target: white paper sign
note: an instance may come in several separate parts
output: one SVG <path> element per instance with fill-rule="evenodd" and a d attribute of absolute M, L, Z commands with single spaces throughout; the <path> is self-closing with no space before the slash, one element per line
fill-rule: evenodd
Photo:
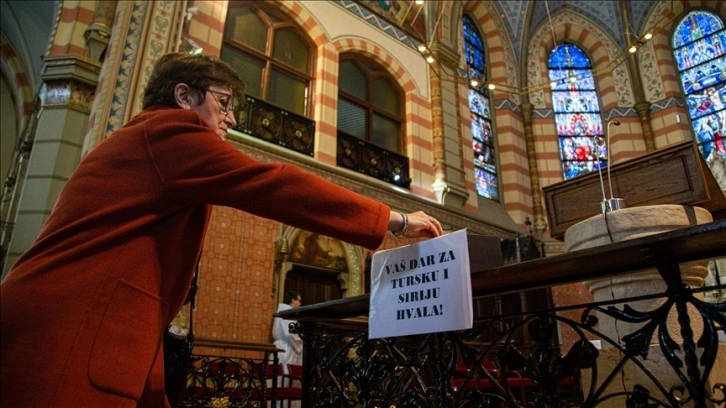
<path fill-rule="evenodd" d="M 369 322 L 369 339 L 467 329 L 473 327 L 472 300 L 469 257 L 466 230 L 461 230 L 444 236 L 419 242 L 411 245 L 375 253 L 372 258 L 372 273 Z"/>

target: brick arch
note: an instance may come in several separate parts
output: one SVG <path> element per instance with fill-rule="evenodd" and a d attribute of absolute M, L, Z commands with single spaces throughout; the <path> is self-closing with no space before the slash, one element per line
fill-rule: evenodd
<path fill-rule="evenodd" d="M 438 32 L 429 34 L 431 38 L 437 38 L 437 36 L 442 43 L 446 44 L 455 49 L 459 43 L 460 34 L 460 18 L 465 2 L 457 1 L 446 1 L 442 2 L 436 2 L 436 7 L 437 15 L 433 21 L 435 22 L 441 16 L 440 27 L 437 28 Z"/>
<path fill-rule="evenodd" d="M 497 83 L 505 83 L 513 87 L 519 87 L 519 71 L 517 67 L 517 57 L 510 39 L 502 34 L 507 30 L 491 2 L 470 1 L 463 7 L 458 15 L 459 21 L 464 12 L 468 12 L 475 20 L 479 26 L 483 38 L 486 51 L 486 59 L 491 81 Z M 516 97 L 514 103 L 519 103 L 518 97 Z M 463 35 L 459 26 L 459 36 Z M 462 51 L 462 63 L 464 63 L 464 56 Z M 460 40 L 458 44 L 463 44 Z"/>
<path fill-rule="evenodd" d="M 12 45 L 3 34 L 0 34 L 0 54 L 2 57 L 0 60 L 0 71 L 5 80 L 14 103 L 18 134 L 15 136 L 19 138 L 22 135 L 27 117 L 32 113 L 34 94 L 31 88 L 31 82 L 27 70 Z"/>
<path fill-rule="evenodd" d="M 329 42 L 330 40 L 324 30 L 310 12 L 298 2 L 291 2 L 271 1 L 266 3 L 275 9 L 283 13 L 299 26 L 313 42 L 316 47 L 319 47 Z"/>
<path fill-rule="evenodd" d="M 365 290 L 361 286 L 364 271 L 362 267 L 365 261 L 365 253 L 361 248 L 339 240 L 334 241 L 340 243 L 345 253 L 347 259 L 348 267 L 347 271 L 340 271 L 337 278 L 341 281 L 341 287 L 347 296 L 351 296 L 363 294 Z M 279 239 L 283 240 L 286 244 L 288 253 L 292 250 L 291 245 L 297 241 L 300 235 L 304 231 L 299 228 L 283 225 L 280 234 Z M 284 276 L 281 276 L 279 284 L 284 284 Z M 279 285 L 276 281 L 272 285 Z M 284 271 L 278 271 L 282 274 Z"/>
<path fill-rule="evenodd" d="M 334 72 L 328 72 L 330 80 L 335 82 L 334 87 L 336 95 L 327 95 L 337 102 L 338 58 L 341 53 L 350 52 L 358 53 L 375 61 L 389 73 L 403 91 L 405 107 L 405 116 L 404 121 L 405 129 L 404 142 L 406 154 L 411 160 L 410 165 L 411 174 L 417 174 L 424 180 L 430 178 L 433 182 L 433 167 L 425 164 L 431 162 L 433 154 L 431 140 L 428 135 L 420 129 L 432 129 L 431 116 L 431 103 L 429 99 L 421 96 L 418 91 L 420 87 L 424 87 L 428 84 L 421 83 L 417 85 L 410 73 L 396 57 L 380 46 L 365 39 L 348 37 L 338 39 L 330 44 L 330 53 L 335 55 Z M 411 186 L 411 191 L 421 196 L 433 198 L 433 192 L 424 187 L 428 182 L 418 184 L 414 181 Z M 331 129 L 328 133 L 328 140 L 335 141 L 335 134 Z M 329 159 L 334 164 L 334 157 Z"/>
<path fill-rule="evenodd" d="M 601 109 L 605 111 L 621 106 L 632 106 L 634 102 L 632 84 L 624 52 L 610 36 L 596 24 L 579 14 L 570 10 L 563 10 L 552 16 L 552 24 L 554 28 L 554 39 L 549 19 L 534 31 L 527 49 L 527 59 L 526 63 L 528 80 L 527 86 L 532 89 L 529 94 L 530 100 L 536 108 L 542 109 L 550 107 L 551 99 L 546 85 L 548 81 L 547 68 L 547 63 L 549 52 L 555 44 L 565 40 L 576 44 L 589 56 L 595 76 L 595 80 L 600 90 Z M 611 70 L 604 70 L 610 62 L 618 60 L 623 61 Z M 616 77 L 621 79 L 615 81 Z"/>
<path fill-rule="evenodd" d="M 412 78 L 404 67 L 396 58 L 383 48 L 364 39 L 356 38 L 341 38 L 332 42 L 338 55 L 349 52 L 357 53 L 365 56 L 375 61 L 394 78 L 406 95 L 412 92 L 416 87 Z"/>

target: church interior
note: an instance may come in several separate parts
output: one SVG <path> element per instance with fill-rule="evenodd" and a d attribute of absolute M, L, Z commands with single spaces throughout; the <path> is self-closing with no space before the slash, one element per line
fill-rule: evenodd
<path fill-rule="evenodd" d="M 574 225 L 614 204 L 611 169 L 618 193 L 626 193 L 628 175 L 638 173 L 638 184 L 625 199 L 630 209 L 640 205 L 691 205 L 707 208 L 704 224 L 726 218 L 726 2 L 712 0 L 626 1 L 529 0 L 455 1 L 416 0 L 152 1 L 1 1 L 0 172 L 3 184 L 0 219 L 0 270 L 4 276 L 38 235 L 62 188 L 84 156 L 141 111 L 144 86 L 158 57 L 173 51 L 216 56 L 232 65 L 246 84 L 246 94 L 226 141 L 258 161 L 290 163 L 404 213 L 422 210 L 438 219 L 447 233 L 465 229 L 471 236 L 491 238 L 471 252 L 484 264 L 493 260 L 501 266 L 561 255 L 574 249 L 564 236 L 575 233 Z M 274 314 L 287 291 L 300 292 L 304 305 L 359 298 L 371 291 L 371 250 L 225 207 L 214 207 L 199 263 L 194 304 L 183 307 L 172 324 L 194 333 L 195 352 L 243 358 L 269 351 Z M 640 281 L 618 293 L 611 278 L 606 283 L 563 282 L 525 292 L 474 298 L 474 318 L 558 309 L 558 315 L 578 321 L 581 312 L 569 306 L 645 294 L 651 281 Z M 705 302 L 721 305 L 726 299 L 726 260 L 710 260 L 689 285 L 717 287 L 701 294 Z M 726 328 L 722 331 L 710 381 L 726 383 Z M 667 186 L 684 183 L 690 175 L 704 184 L 702 195 L 672 198 Z M 565 351 L 578 344 L 579 334 L 560 325 L 556 329 L 556 344 Z M 418 240 L 387 235 L 378 251 L 414 244 Z M 655 167 L 678 154 L 685 154 L 682 165 Z M 499 329 L 493 327 L 479 338 L 496 338 Z M 305 203 L 279 203 L 296 212 Z M 650 211 L 624 222 L 629 225 L 650 215 Z M 714 391 L 715 400 L 726 398 L 722 391 Z M 656 223 L 669 216 L 657 214 Z"/>

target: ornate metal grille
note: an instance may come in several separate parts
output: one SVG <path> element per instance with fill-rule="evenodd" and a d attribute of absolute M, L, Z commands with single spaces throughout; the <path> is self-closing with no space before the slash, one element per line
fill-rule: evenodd
<path fill-rule="evenodd" d="M 309 119 L 285 110 L 263 101 L 248 96 L 244 107 L 237 116 L 238 125 L 236 129 L 260 139 L 270 142 L 309 156 L 313 156 L 315 133 L 315 122 Z"/>
<path fill-rule="evenodd" d="M 407 157 L 398 154 L 379 147 L 355 137 L 339 131 L 337 141 L 337 165 L 378 179 L 405 188 L 410 188 L 411 179 L 409 176 L 409 161 Z"/>

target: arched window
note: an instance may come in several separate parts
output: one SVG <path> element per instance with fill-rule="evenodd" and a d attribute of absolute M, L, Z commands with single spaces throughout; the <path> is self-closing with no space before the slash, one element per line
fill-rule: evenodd
<path fill-rule="evenodd" d="M 463 32 L 466 61 L 469 76 L 472 80 L 469 85 L 468 96 L 470 115 L 476 186 L 476 190 L 479 195 L 486 198 L 499 201 L 499 192 L 493 127 L 491 121 L 491 110 L 488 90 L 481 88 L 487 77 L 486 70 L 484 48 L 482 38 L 474 22 L 468 15 L 463 15 Z"/>
<path fill-rule="evenodd" d="M 395 82 L 385 70 L 377 64 L 357 54 L 342 54 L 339 69 L 339 90 L 337 126 L 339 131 L 395 153 L 400 153 L 402 149 L 401 145 L 403 125 L 403 109 L 401 92 Z"/>
<path fill-rule="evenodd" d="M 356 53 L 348 53 L 340 55 L 337 131 L 336 165 L 406 188 L 410 188 L 409 160 L 403 153 L 404 110 L 402 90 L 384 68 L 374 61 Z"/>
<path fill-rule="evenodd" d="M 687 104 L 698 148 L 706 161 L 710 162 L 718 156 L 726 158 L 725 136 L 726 132 L 726 33 L 722 19 L 715 14 L 707 11 L 700 10 L 688 13 L 678 24 L 673 35 L 672 46 Z"/>
<path fill-rule="evenodd" d="M 570 43 L 562 43 L 551 52 L 548 62 L 550 84 L 552 89 L 552 100 L 558 137 L 563 174 L 565 180 L 593 171 L 607 164 L 606 146 L 603 142 L 603 128 L 598 99 L 591 67 L 590 60 L 580 48 Z"/>
<path fill-rule="evenodd" d="M 308 109 L 312 77 L 312 49 L 303 36 L 292 23 L 256 6 L 253 1 L 244 3 L 230 3 L 225 27 L 221 58 L 235 67 L 246 85 L 246 93 L 255 98 L 264 100 L 296 114 L 309 116 Z"/>

